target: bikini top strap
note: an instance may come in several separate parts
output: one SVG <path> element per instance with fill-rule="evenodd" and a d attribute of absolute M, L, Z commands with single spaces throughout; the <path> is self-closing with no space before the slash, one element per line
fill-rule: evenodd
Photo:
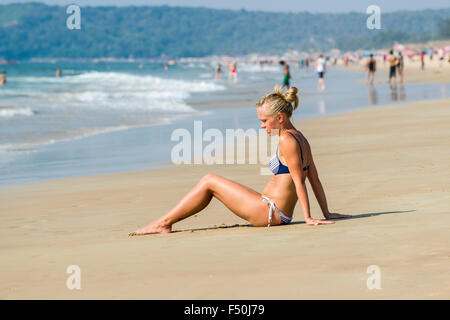
<path fill-rule="evenodd" d="M 301 154 L 301 158 L 303 164 L 303 156 L 301 144 L 297 137 L 293 134 L 294 133 L 289 132 L 288 133 L 293 136 L 298 143 L 300 148 Z"/>

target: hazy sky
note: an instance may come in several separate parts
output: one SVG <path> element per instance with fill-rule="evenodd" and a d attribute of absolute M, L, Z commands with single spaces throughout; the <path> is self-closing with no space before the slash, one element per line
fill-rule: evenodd
<path fill-rule="evenodd" d="M 183 6 L 205 7 L 223 9 L 239 9 L 273 11 L 290 11 L 297 12 L 301 11 L 320 12 L 333 12 L 331 13 L 356 11 L 357 12 L 364 12 L 369 5 L 378 5 L 382 11 L 387 12 L 401 10 L 411 10 L 445 8 L 450 7 L 449 0 L 306 0 L 308 1 L 300 0 L 34 0 L 34 2 L 43 2 L 49 4 L 65 5 L 74 3 L 82 6 L 89 5 L 113 5 L 117 6 L 136 5 L 160 5 Z M 32 2 L 32 0 L 0 0 L 0 4 L 19 2 Z"/>

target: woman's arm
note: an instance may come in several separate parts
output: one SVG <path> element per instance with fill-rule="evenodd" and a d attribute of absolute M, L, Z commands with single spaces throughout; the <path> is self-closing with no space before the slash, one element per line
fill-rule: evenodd
<path fill-rule="evenodd" d="M 310 211 L 309 201 L 305 181 L 303 169 L 303 165 L 300 158 L 300 152 L 298 144 L 293 137 L 280 136 L 279 147 L 283 155 L 286 160 L 289 170 L 291 176 L 295 185 L 297 196 L 301 205 L 304 216 L 305 222 L 310 225 L 325 224 L 334 223 L 331 221 L 326 221 L 314 219 L 311 218 Z"/>
<path fill-rule="evenodd" d="M 308 173 L 308 178 L 313 189 L 316 198 L 318 202 L 323 214 L 326 219 L 335 219 L 351 217 L 351 215 L 346 215 L 335 213 L 330 213 L 329 211 L 327 202 L 324 190 L 318 175 L 318 173 L 313 160 L 312 159 Z"/>
<path fill-rule="evenodd" d="M 320 207 L 325 218 L 328 219 L 330 218 L 329 213 L 327 202 L 324 190 L 320 180 L 318 176 L 318 174 L 317 170 L 313 161 L 312 160 L 308 173 L 308 178 Z"/>

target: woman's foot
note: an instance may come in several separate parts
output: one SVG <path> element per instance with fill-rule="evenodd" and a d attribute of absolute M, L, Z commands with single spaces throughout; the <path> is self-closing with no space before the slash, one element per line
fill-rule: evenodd
<path fill-rule="evenodd" d="M 129 236 L 133 236 L 151 234 L 165 233 L 169 233 L 172 232 L 171 227 L 162 223 L 159 221 L 154 221 L 143 228 L 129 234 Z"/>

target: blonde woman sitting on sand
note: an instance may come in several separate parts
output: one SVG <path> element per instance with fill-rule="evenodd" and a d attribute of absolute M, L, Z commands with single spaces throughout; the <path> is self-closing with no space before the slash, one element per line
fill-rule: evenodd
<path fill-rule="evenodd" d="M 351 216 L 329 212 L 325 194 L 314 163 L 309 143 L 300 131 L 296 130 L 290 119 L 292 113 L 298 106 L 297 88 L 292 87 L 284 94 L 279 88 L 275 88 L 275 92 L 263 96 L 257 104 L 257 113 L 262 126 L 270 136 L 279 133 L 279 146 L 276 153 L 269 163 L 270 169 L 274 174 L 261 194 L 247 187 L 217 175 L 211 174 L 205 175 L 192 190 L 187 193 L 176 206 L 163 216 L 129 235 L 139 235 L 171 232 L 173 224 L 197 213 L 207 207 L 214 196 L 236 215 L 246 220 L 256 227 L 283 225 L 291 222 L 296 203 L 299 198 L 306 224 L 311 225 L 330 224 L 334 221 L 311 219 L 309 201 L 305 181 L 308 177 L 323 214 L 326 219 L 346 218 Z"/>

